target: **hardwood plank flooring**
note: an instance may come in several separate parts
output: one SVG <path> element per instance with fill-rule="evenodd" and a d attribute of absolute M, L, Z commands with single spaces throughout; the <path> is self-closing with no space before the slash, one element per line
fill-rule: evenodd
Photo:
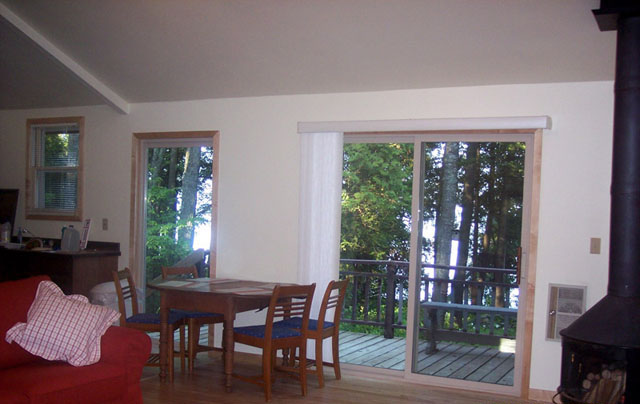
<path fill-rule="evenodd" d="M 418 347 L 417 373 L 449 378 L 504 385 L 513 385 L 514 369 L 514 353 L 502 352 L 493 347 L 464 345 L 447 342 L 438 342 L 438 350 L 434 353 L 427 353 L 427 342 L 421 341 Z M 395 370 L 404 370 L 406 340 L 402 338 L 385 339 L 381 336 L 342 331 L 340 335 L 340 358 L 343 363 Z M 207 327 L 201 327 L 200 342 L 206 345 L 207 337 Z M 149 333 L 154 341 L 153 351 L 157 351 L 158 333 Z M 174 339 L 177 348 L 178 335 L 177 331 Z"/>
<path fill-rule="evenodd" d="M 314 375 L 309 376 L 307 397 L 301 396 L 299 382 L 286 377 L 278 377 L 273 385 L 273 396 L 272 403 L 320 403 L 343 404 L 352 403 L 385 404 L 391 403 L 398 404 L 420 403 L 427 404 L 536 404 L 532 401 L 525 401 L 509 397 L 488 395 L 480 393 L 428 387 L 396 379 L 388 380 L 372 379 L 362 375 L 343 370 L 342 380 L 335 380 L 331 371 L 325 373 L 325 388 L 319 389 Z M 203 353 L 198 355 L 193 374 L 181 373 L 177 363 L 174 384 L 160 382 L 157 368 L 149 367 L 144 368 L 141 382 L 144 404 L 187 404 L 234 403 L 253 404 L 264 403 L 264 395 L 260 387 L 234 379 L 232 392 L 226 393 L 224 387 L 223 365 L 220 353 L 214 353 L 211 358 Z M 234 371 L 246 375 L 254 375 L 260 372 L 260 356 L 238 353 L 234 357 Z"/>

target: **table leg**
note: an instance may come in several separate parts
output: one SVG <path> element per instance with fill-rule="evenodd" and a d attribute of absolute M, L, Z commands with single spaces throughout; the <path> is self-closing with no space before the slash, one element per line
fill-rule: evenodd
<path fill-rule="evenodd" d="M 225 314 L 224 319 L 223 340 L 223 344 L 224 372 L 226 377 L 225 386 L 227 392 L 231 392 L 232 388 L 233 359 L 234 351 L 233 326 L 234 322 L 234 316 L 230 314 Z"/>
<path fill-rule="evenodd" d="M 168 333 L 169 335 L 168 318 L 169 308 L 167 307 L 165 299 L 165 293 L 161 291 L 161 298 L 160 321 L 161 321 L 160 328 L 160 347 L 159 351 L 160 359 L 160 378 L 161 382 L 166 381 L 167 369 L 168 364 L 167 360 L 168 354 Z"/>

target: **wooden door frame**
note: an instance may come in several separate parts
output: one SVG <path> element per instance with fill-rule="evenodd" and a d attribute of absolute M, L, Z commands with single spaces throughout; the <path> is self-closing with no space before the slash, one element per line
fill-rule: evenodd
<path fill-rule="evenodd" d="M 143 285 L 144 279 L 144 272 L 141 268 L 142 260 L 143 224 L 144 220 L 143 211 L 144 178 L 143 170 L 146 164 L 143 160 L 145 143 L 146 140 L 184 141 L 190 139 L 211 139 L 213 147 L 212 170 L 211 226 L 210 263 L 210 276 L 215 278 L 217 257 L 217 235 L 218 189 L 219 167 L 219 131 L 179 131 L 177 132 L 143 132 L 133 133 L 131 161 L 130 216 L 129 265 L 137 285 Z"/>

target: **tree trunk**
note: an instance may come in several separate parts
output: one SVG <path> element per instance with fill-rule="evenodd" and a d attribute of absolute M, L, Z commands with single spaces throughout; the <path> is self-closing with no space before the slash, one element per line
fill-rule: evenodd
<path fill-rule="evenodd" d="M 457 266 L 467 266 L 469 255 L 470 246 L 469 242 L 470 238 L 470 232 L 474 214 L 474 203 L 477 197 L 478 161 L 478 145 L 476 142 L 468 143 L 467 154 L 467 160 L 465 165 L 464 186 L 462 198 L 462 214 L 458 240 L 459 240 L 458 247 Z M 454 284 L 453 293 L 453 302 L 459 304 L 463 302 L 464 288 L 463 283 L 466 279 L 467 274 L 465 270 L 456 270 L 454 278 L 457 282 Z"/>
<path fill-rule="evenodd" d="M 182 195 L 180 213 L 180 220 L 183 226 L 178 230 L 178 242 L 187 242 L 189 246 L 193 247 L 193 242 L 195 229 L 193 219 L 194 221 L 197 201 L 197 190 L 200 155 L 200 147 L 193 147 L 186 150 L 185 163 L 182 181 Z"/>
<path fill-rule="evenodd" d="M 476 209 L 474 209 L 474 222 L 475 224 L 472 245 L 473 243 L 472 260 L 472 266 L 477 267 L 481 266 L 480 249 L 480 237 L 479 230 L 480 216 L 478 207 L 476 204 Z M 470 290 L 470 294 L 471 304 L 475 305 L 479 304 L 477 297 L 478 293 L 478 286 L 472 284 L 469 288 Z M 472 275 L 472 281 L 481 282 L 483 281 L 482 273 L 478 272 L 474 272 Z"/>
<path fill-rule="evenodd" d="M 445 144 L 441 181 L 440 203 L 436 220 L 435 241 L 435 264 L 440 265 L 449 266 L 451 259 L 451 243 L 453 236 L 455 217 L 457 182 L 457 168 L 459 145 L 457 142 L 449 142 Z M 447 301 L 447 290 L 448 282 L 440 282 L 436 281 L 434 285 L 432 300 L 437 301 Z M 448 279 L 449 275 L 449 268 L 443 269 L 436 268 L 435 273 L 435 279 Z"/>
<path fill-rule="evenodd" d="M 169 173 L 168 177 L 167 188 L 176 188 L 177 176 L 177 148 L 174 147 L 170 149 L 170 156 Z"/>
<path fill-rule="evenodd" d="M 497 268 L 505 268 L 506 264 L 508 209 L 510 205 L 510 200 L 509 191 L 511 187 L 512 178 L 504 167 L 504 161 L 499 172 L 503 179 L 502 187 L 499 191 L 499 197 L 497 202 L 500 204 L 500 208 L 496 238 L 496 245 L 493 266 Z M 504 307 L 505 299 L 505 292 L 504 287 L 497 286 L 494 307 Z M 501 273 L 495 273 L 494 280 L 497 283 L 504 282 L 505 276 Z"/>
<path fill-rule="evenodd" d="M 508 198 L 505 198 L 502 202 L 502 207 L 498 222 L 498 231 L 496 237 L 496 252 L 494 256 L 494 261 L 493 266 L 496 268 L 505 268 L 506 248 L 506 230 L 507 218 Z M 504 307 L 504 288 L 500 286 L 496 286 L 495 300 L 494 305 L 496 307 Z M 494 282 L 499 283 L 504 281 L 504 273 L 494 273 Z"/>
<path fill-rule="evenodd" d="M 151 182 L 158 178 L 161 178 L 161 173 L 162 169 L 164 152 L 164 148 L 151 148 L 151 156 L 149 165 L 148 170 L 150 176 Z"/>

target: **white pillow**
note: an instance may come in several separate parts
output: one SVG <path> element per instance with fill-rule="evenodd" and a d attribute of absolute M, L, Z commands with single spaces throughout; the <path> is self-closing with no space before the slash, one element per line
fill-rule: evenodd
<path fill-rule="evenodd" d="M 74 366 L 84 366 L 98 362 L 100 358 L 100 341 L 102 336 L 113 322 L 119 318 L 120 313 L 107 307 L 89 304 L 87 297 L 80 295 L 74 295 L 66 296 L 55 283 L 48 281 L 42 281 L 38 287 L 35 298 L 27 314 L 27 323 L 17 323 L 7 331 L 5 339 L 8 343 L 14 341 L 27 351 L 48 360 L 59 360 L 67 362 Z"/>

